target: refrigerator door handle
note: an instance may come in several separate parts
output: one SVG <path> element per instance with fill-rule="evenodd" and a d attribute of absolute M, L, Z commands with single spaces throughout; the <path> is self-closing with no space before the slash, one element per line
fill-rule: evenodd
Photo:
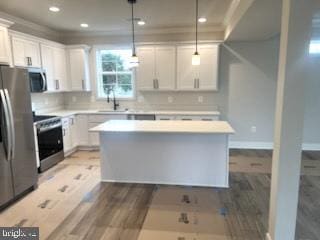
<path fill-rule="evenodd" d="M 7 101 L 9 116 L 10 120 L 11 136 L 11 142 L 12 140 L 11 147 L 11 156 L 10 161 L 14 159 L 15 155 L 15 148 L 16 150 L 15 143 L 15 130 L 14 119 L 12 106 L 10 97 L 9 93 L 7 89 L 4 90 L 4 91 Z"/>
<path fill-rule="evenodd" d="M 0 90 L 0 94 L 1 100 L 3 106 L 5 118 L 6 126 L 7 137 L 8 139 L 7 148 L 8 148 L 6 152 L 7 154 L 7 161 L 11 160 L 12 140 L 11 129 L 10 125 L 9 114 L 8 107 L 4 92 L 1 88 Z"/>

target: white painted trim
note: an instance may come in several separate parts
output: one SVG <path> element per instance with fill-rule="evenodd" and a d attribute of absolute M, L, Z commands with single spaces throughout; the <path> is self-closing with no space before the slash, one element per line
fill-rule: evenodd
<path fill-rule="evenodd" d="M 230 148 L 248 149 L 273 149 L 273 143 L 271 142 L 256 142 L 238 141 L 230 141 Z"/>
<path fill-rule="evenodd" d="M 0 19 L 0 26 L 7 27 L 7 28 L 14 24 L 14 22 L 1 18 Z"/>
<path fill-rule="evenodd" d="M 273 143 L 271 142 L 257 142 L 239 141 L 230 141 L 230 148 L 243 149 L 261 149 L 272 150 L 273 148 Z M 302 145 L 302 149 L 308 151 L 320 151 L 320 143 L 305 143 Z"/>
<path fill-rule="evenodd" d="M 215 185 L 199 184 L 181 183 L 175 183 L 164 181 L 145 181 L 127 180 L 122 180 L 106 179 L 102 179 L 101 177 L 101 182 L 110 183 L 128 183 L 147 184 L 162 185 L 185 186 L 189 186 L 206 187 L 225 188 L 229 188 L 229 185 Z"/>
<path fill-rule="evenodd" d="M 266 235 L 266 240 L 272 240 L 271 236 L 268 232 Z"/>
<path fill-rule="evenodd" d="M 25 40 L 29 40 L 53 47 L 67 48 L 65 47 L 67 46 L 58 42 L 52 41 L 44 38 L 36 37 L 36 36 L 24 33 L 12 30 L 9 29 L 9 35 L 12 37 L 16 37 L 21 38 Z"/>

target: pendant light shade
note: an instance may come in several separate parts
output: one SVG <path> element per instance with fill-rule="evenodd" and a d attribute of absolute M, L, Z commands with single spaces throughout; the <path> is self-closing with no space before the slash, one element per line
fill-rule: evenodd
<path fill-rule="evenodd" d="M 200 54 L 198 52 L 198 0 L 196 0 L 196 47 L 195 52 L 192 57 L 192 65 L 200 65 Z"/>
<path fill-rule="evenodd" d="M 139 60 L 137 55 L 136 54 L 135 40 L 134 23 L 134 11 L 133 6 L 136 2 L 136 0 L 128 0 L 128 1 L 131 5 L 131 15 L 132 31 L 132 55 L 130 61 L 130 66 L 133 67 L 138 67 L 139 65 Z"/>

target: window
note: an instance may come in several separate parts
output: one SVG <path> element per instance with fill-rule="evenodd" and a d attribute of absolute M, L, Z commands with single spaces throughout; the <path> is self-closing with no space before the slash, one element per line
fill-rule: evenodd
<path fill-rule="evenodd" d="M 309 48 L 309 53 L 312 54 L 320 54 L 320 41 L 311 41 Z"/>
<path fill-rule="evenodd" d="M 106 98 L 109 93 L 112 97 L 114 91 L 116 98 L 134 98 L 133 77 L 133 71 L 130 67 L 131 49 L 120 49 L 118 50 L 99 50 L 97 53 L 97 85 L 98 89 L 97 93 L 99 98 Z"/>

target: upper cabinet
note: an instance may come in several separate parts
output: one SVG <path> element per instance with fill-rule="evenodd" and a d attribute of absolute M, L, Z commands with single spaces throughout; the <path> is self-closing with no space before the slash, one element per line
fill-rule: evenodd
<path fill-rule="evenodd" d="M 218 83 L 219 49 L 219 44 L 208 44 L 204 45 L 199 45 L 198 49 L 201 59 L 201 64 L 198 66 L 192 66 L 192 56 L 194 53 L 194 46 L 179 46 L 177 49 L 177 86 L 178 90 L 207 90 L 211 91 L 218 90 Z"/>
<path fill-rule="evenodd" d="M 17 36 L 13 36 L 12 39 L 13 60 L 13 62 L 15 66 L 24 67 L 41 67 L 40 52 L 40 46 L 38 42 L 34 42 L 34 41 L 21 38 Z"/>
<path fill-rule="evenodd" d="M 42 66 L 46 74 L 48 91 L 69 91 L 69 87 L 67 75 L 66 58 L 66 51 L 64 47 L 50 46 L 45 44 L 41 44 L 41 52 Z"/>
<path fill-rule="evenodd" d="M 89 62 L 89 48 L 90 47 L 81 45 L 82 46 L 68 46 L 67 52 L 68 70 L 68 77 L 71 83 L 71 91 L 90 91 L 90 85 Z"/>
<path fill-rule="evenodd" d="M 139 59 L 139 66 L 136 70 L 136 79 L 137 85 L 139 90 L 175 90 L 175 80 L 176 58 L 176 48 L 173 46 L 152 46 L 148 47 L 138 47 L 137 52 Z"/>
<path fill-rule="evenodd" d="M 6 64 L 10 65 L 11 63 L 11 49 L 10 44 L 8 31 L 8 27 L 14 23 L 1 19 L 0 20 L 0 64 Z"/>

